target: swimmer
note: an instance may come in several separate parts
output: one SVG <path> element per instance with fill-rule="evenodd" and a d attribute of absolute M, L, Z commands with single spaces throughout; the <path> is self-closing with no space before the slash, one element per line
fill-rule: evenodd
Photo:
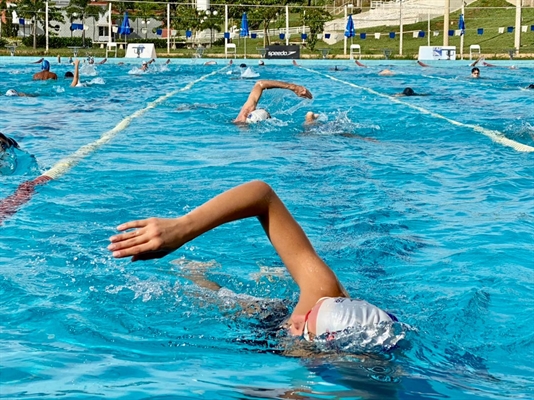
<path fill-rule="evenodd" d="M 107 62 L 107 58 L 104 58 L 104 59 L 97 63 L 97 65 L 101 65 Z"/>
<path fill-rule="evenodd" d="M 420 65 L 422 67 L 430 67 L 430 65 L 424 63 L 418 60 L 417 62 L 419 66 Z"/>
<path fill-rule="evenodd" d="M 9 137 L 8 137 L 1 132 L 0 133 L 0 154 L 11 148 L 15 148 L 20 149 L 20 148 L 17 142 L 13 139 Z"/>
<path fill-rule="evenodd" d="M 25 93 L 19 92 L 13 89 L 10 89 L 6 91 L 5 96 L 10 97 L 36 97 L 36 95 L 27 94 Z"/>
<path fill-rule="evenodd" d="M 530 85 L 525 88 L 527 89 L 534 89 L 534 84 L 530 84 Z"/>
<path fill-rule="evenodd" d="M 314 113 L 310 111 L 306 113 L 305 118 L 305 125 L 308 125 L 316 123 L 319 117 L 319 114 Z"/>
<path fill-rule="evenodd" d="M 164 63 L 167 65 L 171 63 L 171 60 L 170 59 L 166 59 L 168 60 Z"/>
<path fill-rule="evenodd" d="M 258 80 L 255 84 L 249 95 L 248 99 L 243 106 L 237 117 L 234 121 L 236 123 L 253 123 L 265 120 L 271 117 L 269 113 L 265 110 L 256 108 L 264 90 L 273 89 L 287 89 L 293 91 L 297 96 L 310 99 L 313 97 L 309 90 L 302 86 L 280 81 L 268 80 Z"/>
<path fill-rule="evenodd" d="M 175 219 L 152 218 L 124 223 L 116 228 L 123 233 L 112 236 L 108 248 L 115 258 L 131 257 L 131 261 L 147 260 L 164 257 L 199 236 L 225 223 L 247 218 L 256 217 L 262 225 L 269 239 L 292 277 L 300 289 L 299 299 L 285 326 L 291 335 L 303 337 L 307 341 L 318 339 L 334 340 L 345 331 L 351 329 L 385 327 L 385 332 L 379 336 L 383 343 L 393 335 L 392 325 L 398 318 L 363 300 L 351 299 L 333 271 L 318 255 L 301 227 L 296 221 L 272 188 L 263 181 L 253 181 L 233 188 L 215 197 L 189 213 Z"/>
<path fill-rule="evenodd" d="M 395 97 L 410 96 L 426 96 L 423 94 L 419 94 L 415 92 L 412 88 L 408 87 L 407 87 L 400 93 L 398 93 L 394 95 Z"/>
<path fill-rule="evenodd" d="M 17 163 L 16 156 L 14 149 L 20 149 L 19 144 L 13 139 L 8 137 L 0 132 L 0 175 L 9 175 L 13 174 L 17 167 Z"/>
<path fill-rule="evenodd" d="M 355 63 L 357 66 L 366 68 L 368 67 L 364 64 L 357 60 L 355 60 Z"/>
<path fill-rule="evenodd" d="M 468 66 L 473 67 L 474 67 L 480 62 L 484 60 L 485 58 L 484 56 L 480 56 L 480 57 Z"/>
<path fill-rule="evenodd" d="M 57 80 L 57 76 L 54 72 L 50 72 L 50 64 L 47 60 L 43 60 L 41 63 L 41 72 L 39 72 L 33 75 L 33 80 Z"/>
<path fill-rule="evenodd" d="M 471 77 L 476 79 L 480 78 L 480 69 L 477 67 L 473 67 L 471 71 Z"/>
<path fill-rule="evenodd" d="M 263 60 L 259 60 L 258 62 L 258 66 L 265 66 L 265 64 Z"/>
<path fill-rule="evenodd" d="M 378 74 L 378 75 L 383 76 L 390 76 L 394 75 L 394 72 L 388 69 L 385 69 L 381 71 Z"/>
<path fill-rule="evenodd" d="M 154 61 L 155 63 L 155 59 L 152 59 L 148 62 L 144 61 L 143 60 L 142 65 L 140 69 L 144 72 L 148 70 L 149 65 L 153 63 Z"/>
<path fill-rule="evenodd" d="M 210 61 L 208 61 L 203 64 L 205 65 L 216 65 L 217 63 L 216 61 L 212 60 Z"/>

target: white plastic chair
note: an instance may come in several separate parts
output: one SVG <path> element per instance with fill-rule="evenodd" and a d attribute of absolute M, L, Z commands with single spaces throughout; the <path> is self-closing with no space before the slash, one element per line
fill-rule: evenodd
<path fill-rule="evenodd" d="M 118 50 L 117 43 L 115 42 L 108 42 L 106 45 L 106 56 L 104 57 L 108 58 L 108 53 L 113 50 L 114 50 L 115 57 L 117 57 L 117 48 Z"/>
<path fill-rule="evenodd" d="M 358 54 L 358 59 L 361 59 L 361 46 L 358 44 L 351 44 L 350 47 L 350 60 L 352 60 L 354 59 L 354 55 L 355 53 Z"/>
<path fill-rule="evenodd" d="M 233 54 L 235 59 L 237 57 L 236 50 L 236 45 L 233 43 L 227 43 L 226 46 L 226 59 L 229 54 Z"/>
<path fill-rule="evenodd" d="M 476 52 L 480 57 L 481 51 L 480 45 L 476 45 L 470 45 L 469 52 L 469 58 L 471 61 L 474 52 Z"/>

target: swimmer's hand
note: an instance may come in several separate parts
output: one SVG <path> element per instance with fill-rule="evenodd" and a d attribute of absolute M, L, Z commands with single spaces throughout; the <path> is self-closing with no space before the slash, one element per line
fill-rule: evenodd
<path fill-rule="evenodd" d="M 311 93 L 308 89 L 303 86 L 298 85 L 294 85 L 291 89 L 297 96 L 305 98 L 312 99 L 313 97 Z"/>
<path fill-rule="evenodd" d="M 133 221 L 122 224 L 116 228 L 120 231 L 133 230 L 110 237 L 111 244 L 107 248 L 113 252 L 113 257 L 118 258 L 132 257 L 131 261 L 145 260 L 161 258 L 176 250 L 188 241 L 183 233 L 187 231 L 184 223 L 183 218 L 172 219 L 154 218 L 149 219 Z"/>

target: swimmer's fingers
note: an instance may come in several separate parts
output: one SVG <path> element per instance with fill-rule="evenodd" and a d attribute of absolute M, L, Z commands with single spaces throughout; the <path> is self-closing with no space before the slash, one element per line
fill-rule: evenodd
<path fill-rule="evenodd" d="M 146 220 L 138 220 L 132 221 L 125 223 L 122 224 L 117 227 L 117 230 L 122 231 L 135 228 L 141 228 L 147 226 L 150 220 L 148 219 L 144 219 Z M 121 235 L 116 235 L 119 236 Z"/>

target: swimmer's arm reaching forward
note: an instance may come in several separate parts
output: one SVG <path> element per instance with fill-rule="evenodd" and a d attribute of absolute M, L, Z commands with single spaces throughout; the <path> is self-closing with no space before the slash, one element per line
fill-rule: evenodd
<path fill-rule="evenodd" d="M 312 99 L 312 94 L 303 86 L 285 82 L 270 80 L 261 80 L 256 82 L 248 98 L 234 122 L 245 122 L 248 115 L 255 110 L 264 90 L 271 89 L 287 89 L 293 91 L 297 96 L 305 98 Z"/>
<path fill-rule="evenodd" d="M 117 228 L 121 231 L 134 230 L 116 235 L 110 238 L 111 243 L 108 247 L 116 258 L 131 257 L 133 261 L 163 257 L 200 235 L 218 226 L 228 222 L 251 217 L 257 217 L 262 225 L 268 237 L 300 289 L 300 298 L 291 318 L 293 334 L 301 331 L 305 315 L 321 297 L 344 297 L 348 295 L 333 272 L 316 253 L 305 233 L 270 186 L 260 181 L 254 181 L 233 188 L 215 197 L 186 215 L 175 219 L 152 218 L 124 223 Z"/>

